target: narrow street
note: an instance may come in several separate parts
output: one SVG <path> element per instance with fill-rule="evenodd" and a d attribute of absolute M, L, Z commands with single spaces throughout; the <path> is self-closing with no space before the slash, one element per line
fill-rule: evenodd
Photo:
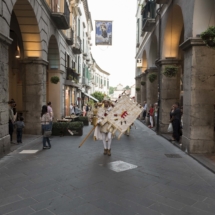
<path fill-rule="evenodd" d="M 30 144 L 19 148 L 0 160 L 0 214 L 21 215 L 47 215 L 51 214 L 74 215 L 136 215 L 140 214 L 145 215 L 214 215 L 215 211 L 215 175 L 199 164 L 190 157 L 161 137 L 156 134 L 138 121 L 135 121 L 136 129 L 133 127 L 129 137 L 125 136 L 118 140 L 114 138 L 112 146 L 112 157 L 103 156 L 103 146 L 101 142 L 94 142 L 91 136 L 81 148 L 77 147 L 90 130 L 92 126 L 84 127 L 84 135 L 81 137 L 53 137 L 51 141 L 53 147 L 49 150 L 42 150 L 42 144 L 38 139 Z M 39 150 L 34 154 L 19 154 L 24 150 Z M 116 161 L 123 161 L 115 168 Z M 120 172 L 126 168 L 130 169 Z"/>

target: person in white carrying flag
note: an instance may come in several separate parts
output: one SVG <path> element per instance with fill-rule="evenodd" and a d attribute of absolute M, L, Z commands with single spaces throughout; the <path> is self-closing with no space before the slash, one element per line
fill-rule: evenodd
<path fill-rule="evenodd" d="M 95 129 L 94 135 L 94 139 L 97 140 L 101 140 L 103 141 L 104 149 L 104 153 L 102 154 L 106 155 L 111 156 L 111 150 L 112 136 L 111 132 L 108 131 L 108 126 L 107 122 L 104 126 L 100 126 L 100 122 L 105 119 L 106 116 L 108 115 L 112 108 L 111 105 L 110 101 L 105 97 L 103 101 L 103 107 L 98 108 L 97 117 L 97 125 Z"/>

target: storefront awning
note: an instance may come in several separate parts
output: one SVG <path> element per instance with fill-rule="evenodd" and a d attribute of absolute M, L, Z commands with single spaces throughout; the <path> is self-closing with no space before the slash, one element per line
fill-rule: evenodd
<path fill-rule="evenodd" d="M 84 92 L 81 92 L 84 94 L 88 97 L 97 102 L 100 101 L 98 100 L 92 96 Z"/>

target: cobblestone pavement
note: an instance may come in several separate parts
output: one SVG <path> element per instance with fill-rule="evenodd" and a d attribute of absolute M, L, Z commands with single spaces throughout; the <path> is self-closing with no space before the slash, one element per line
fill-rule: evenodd
<path fill-rule="evenodd" d="M 56 137 L 52 138 L 52 148 L 49 150 L 42 150 L 42 145 L 39 139 L 14 151 L 0 160 L 0 215 L 4 214 L 17 215 L 26 215 L 30 214 L 39 215 L 49 215 L 53 214 L 70 215 L 136 215 L 140 214 L 145 215 L 215 215 L 215 175 L 209 171 L 179 149 L 175 147 L 163 138 L 157 135 L 138 121 L 135 122 L 137 129 L 132 128 L 130 137 L 123 136 L 120 141 L 114 138 L 112 148 L 112 157 L 102 155 L 103 147 L 101 142 L 93 142 L 91 137 L 79 150 L 78 145 L 91 128 L 90 126 L 84 128 L 84 135 L 81 137 Z M 34 154 L 19 154 L 23 150 L 40 150 Z M 131 168 L 126 171 L 116 172 L 126 167 Z M 122 161 L 128 163 L 127 165 L 116 161 Z M 138 166 L 132 169 L 132 164 Z M 117 169 L 113 164 L 118 164 Z M 110 162 L 116 162 L 111 165 Z"/>

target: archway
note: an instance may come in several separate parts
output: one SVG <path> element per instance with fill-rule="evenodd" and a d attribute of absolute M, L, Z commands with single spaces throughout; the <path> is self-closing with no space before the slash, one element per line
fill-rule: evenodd
<path fill-rule="evenodd" d="M 59 69 L 59 65 L 60 61 L 59 56 L 59 51 L 57 41 L 55 37 L 55 36 L 52 35 L 50 38 L 48 48 L 48 55 L 49 69 Z"/>
<path fill-rule="evenodd" d="M 143 74 L 148 67 L 148 65 L 147 58 L 146 51 L 144 50 L 142 58 L 142 72 Z"/>
<path fill-rule="evenodd" d="M 163 59 L 168 58 L 178 58 L 180 41 L 181 37 L 181 33 L 183 29 L 184 24 L 182 11 L 179 5 L 173 5 L 171 10 L 169 13 L 166 25 L 166 27 L 163 39 L 162 57 Z"/>
<path fill-rule="evenodd" d="M 23 45 L 24 53 L 23 58 L 32 57 L 41 57 L 41 44 L 40 33 L 37 20 L 33 9 L 31 5 L 28 0 L 17 0 L 15 5 L 14 6 L 13 11 L 17 19 L 21 32 Z"/>
<path fill-rule="evenodd" d="M 57 39 L 56 38 L 54 35 L 52 35 L 49 40 L 48 49 L 48 57 L 47 55 L 48 61 L 47 78 L 46 86 L 47 90 L 46 98 L 47 102 L 51 102 L 52 104 L 53 110 L 55 114 L 55 118 L 61 118 L 61 114 L 60 116 L 61 110 L 61 104 L 63 104 L 63 101 L 61 101 L 61 88 L 60 90 L 61 82 L 61 73 L 59 69 L 60 69 L 60 57 Z M 51 78 L 53 77 L 57 77 L 59 78 L 59 82 L 55 84 L 51 82 Z M 65 99 L 70 97 L 70 93 L 66 88 L 65 91 Z M 65 105 L 69 107 L 69 104 L 67 104 Z"/>
<path fill-rule="evenodd" d="M 151 39 L 149 54 L 148 63 L 149 61 L 149 67 L 156 67 L 155 64 L 155 62 L 157 58 L 157 39 L 155 35 L 153 35 Z"/>
<path fill-rule="evenodd" d="M 179 45 L 184 42 L 184 21 L 181 7 L 175 4 L 170 6 L 167 19 L 166 24 L 165 30 L 163 35 L 162 54 L 162 59 L 160 62 L 161 66 L 160 83 L 160 97 L 159 120 L 159 124 L 160 132 L 165 133 L 167 132 L 167 128 L 169 123 L 169 111 L 174 103 L 178 102 L 179 103 L 181 102 L 182 90 L 183 85 L 182 78 L 183 64 L 184 66 L 183 59 L 183 55 L 180 49 L 179 50 Z M 171 68 L 175 68 L 176 73 L 171 76 L 164 72 Z"/>
<path fill-rule="evenodd" d="M 41 134 L 41 126 L 39 120 L 39 113 L 34 110 L 40 110 L 42 105 L 46 102 L 45 97 L 46 91 L 45 86 L 45 81 L 46 77 L 44 68 L 45 64 L 41 59 L 42 53 L 41 48 L 41 44 L 40 33 L 36 16 L 30 2 L 27 0 L 17 0 L 15 4 L 11 13 L 10 22 L 10 37 L 14 40 L 9 48 L 9 99 L 14 99 L 17 104 L 17 110 L 18 114 L 23 115 L 25 119 L 26 127 L 25 132 L 31 134 Z M 34 124 L 34 126 L 30 125 Z"/>

